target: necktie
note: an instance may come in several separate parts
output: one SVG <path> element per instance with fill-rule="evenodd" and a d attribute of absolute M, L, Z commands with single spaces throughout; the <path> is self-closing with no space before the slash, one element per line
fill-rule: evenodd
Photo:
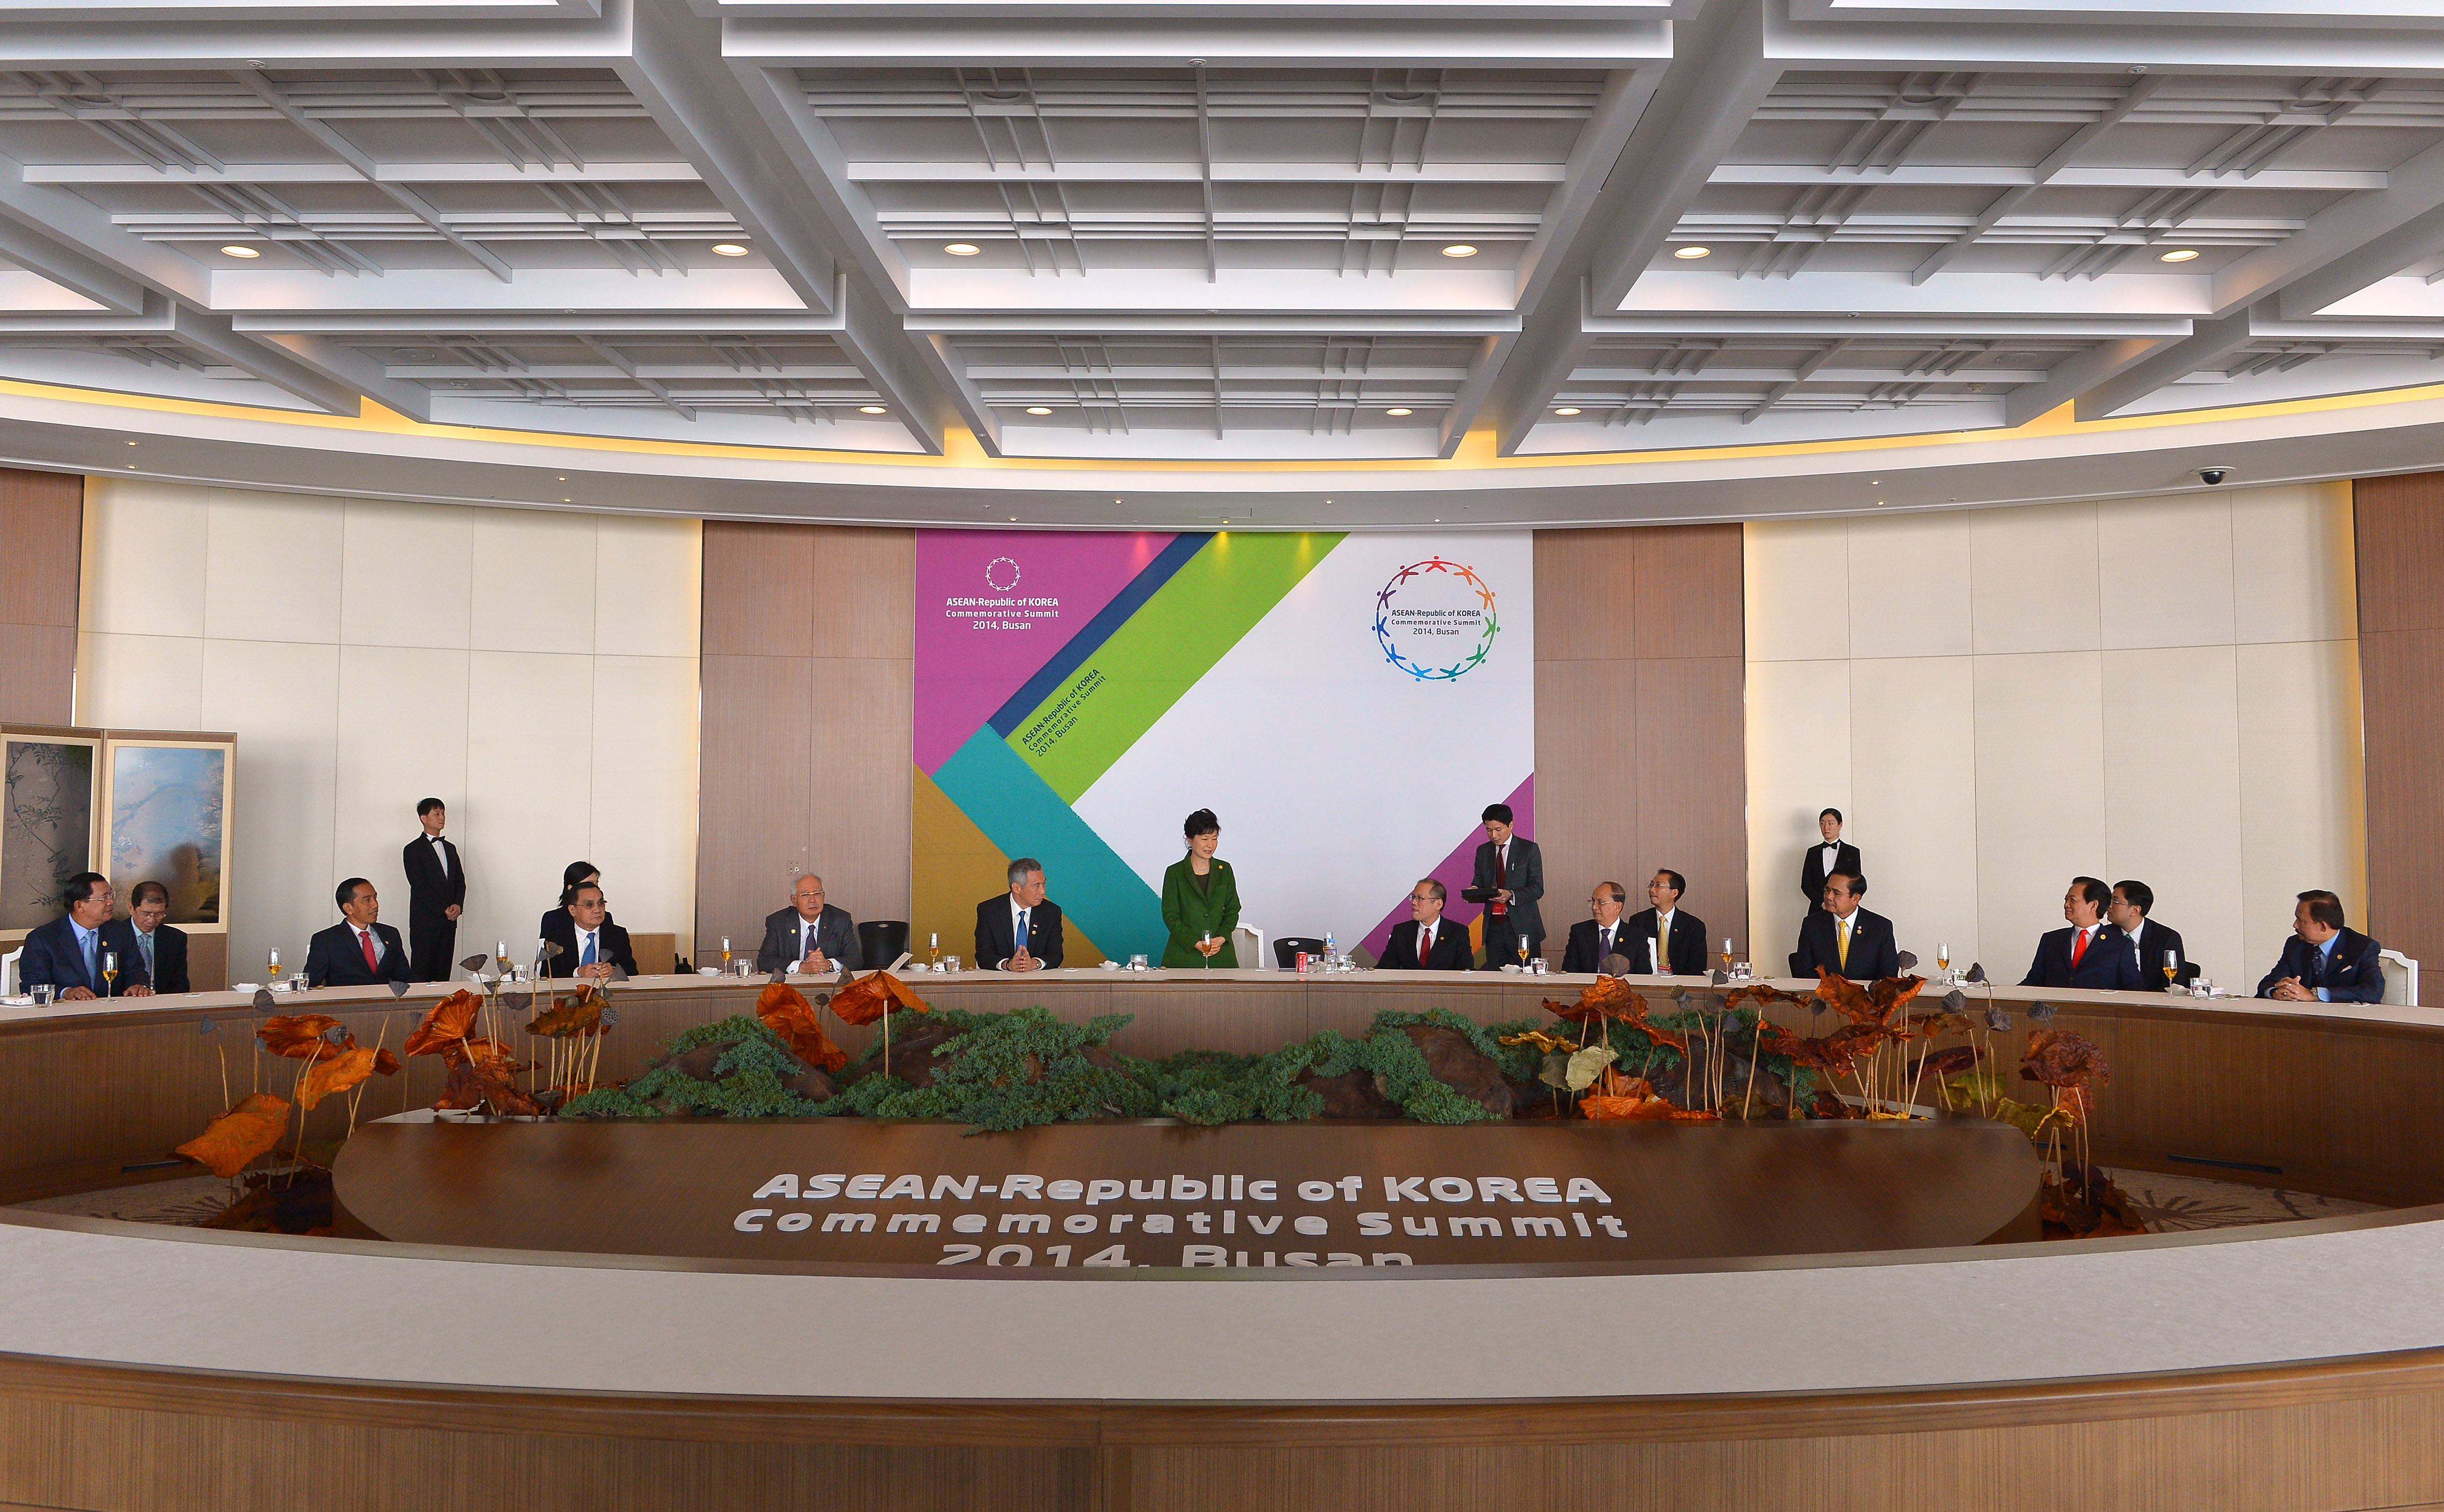
<path fill-rule="evenodd" d="M 379 962 L 373 937 L 368 930 L 360 929 L 358 931 L 365 963 L 369 970 L 379 970 Z"/>
<path fill-rule="evenodd" d="M 1494 849 L 1495 872 L 1494 884 L 1497 892 L 1506 887 L 1505 846 L 1497 845 Z M 1507 904 L 1498 896 L 1490 903 L 1489 913 L 1495 917 L 1503 917 L 1507 913 Z"/>
<path fill-rule="evenodd" d="M 1851 937 L 1851 923 L 1847 920 L 1837 920 L 1838 947 L 1838 962 L 1840 968 L 1846 972 L 1847 952 Z"/>
<path fill-rule="evenodd" d="M 139 931 L 138 938 L 148 979 L 154 974 L 155 960 L 154 948 L 154 934 Z"/>
<path fill-rule="evenodd" d="M 1419 965 L 1422 968 L 1429 960 L 1433 946 L 1434 935 L 1433 925 L 1421 926 L 1419 933 Z"/>
<path fill-rule="evenodd" d="M 2306 964 L 2301 979 L 2303 986 L 2312 988 L 2316 986 L 2324 958 L 2324 951 L 2320 948 L 2312 946 L 2307 953 Z"/>
<path fill-rule="evenodd" d="M 579 965 L 583 966 L 595 965 L 597 960 L 595 932 L 590 931 L 585 932 L 581 951 Z"/>
<path fill-rule="evenodd" d="M 1668 926 L 1659 914 L 1654 944 L 1654 961 L 1656 975 L 1670 975 L 1670 966 L 1668 950 Z"/>
<path fill-rule="evenodd" d="M 1029 932 L 1028 911 L 1021 907 L 1017 915 L 1017 933 L 1016 948 L 1022 949 L 1026 947 Z"/>
<path fill-rule="evenodd" d="M 2075 933 L 2071 953 L 2071 963 L 2073 970 L 2077 969 L 2083 957 L 2088 942 L 2088 931 L 2084 929 L 2080 929 Z"/>
<path fill-rule="evenodd" d="M 1613 953 L 1613 942 L 1614 931 L 1612 927 L 1605 927 L 1601 931 L 1601 949 L 1598 955 L 1599 966 Z"/>
<path fill-rule="evenodd" d="M 97 951 L 98 944 L 98 933 L 86 933 L 83 937 L 84 962 L 88 986 L 102 982 Z"/>

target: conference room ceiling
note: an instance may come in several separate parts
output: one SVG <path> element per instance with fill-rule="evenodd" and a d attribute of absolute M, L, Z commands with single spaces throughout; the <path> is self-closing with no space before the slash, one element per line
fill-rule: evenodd
<path fill-rule="evenodd" d="M 1509 5 L 755 0 L 214 6 L 129 3 L 0 6 L 0 378 L 348 415 L 363 397 L 417 420 L 514 432 L 880 452 L 940 452 L 962 431 L 992 455 L 1080 461 L 1343 462 L 1449 457 L 1475 432 L 1500 455 L 1618 453 L 2002 429 L 2070 405 L 2083 420 L 2351 394 L 2435 381 L 2444 326 L 2444 0 L 2089 0 L 1967 6 L 1922 0 L 1640 0 Z"/>

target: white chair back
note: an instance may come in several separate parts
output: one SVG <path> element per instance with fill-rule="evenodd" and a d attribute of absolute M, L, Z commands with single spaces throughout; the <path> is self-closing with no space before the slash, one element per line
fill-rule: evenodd
<path fill-rule="evenodd" d="M 0 996 L 13 996 L 19 993 L 19 975 L 23 950 L 22 946 L 0 956 Z"/>
<path fill-rule="evenodd" d="M 2418 987 L 2419 963 L 2400 951 L 2387 949 L 2379 950 L 2384 968 L 2385 982 L 2381 1002 L 2388 1004 L 2413 1005 L 2419 1004 Z"/>
<path fill-rule="evenodd" d="M 1262 931 L 1243 922 L 1233 931 L 1231 942 L 1241 969 L 1271 969 L 1275 965 L 1267 950 L 1265 934 Z"/>

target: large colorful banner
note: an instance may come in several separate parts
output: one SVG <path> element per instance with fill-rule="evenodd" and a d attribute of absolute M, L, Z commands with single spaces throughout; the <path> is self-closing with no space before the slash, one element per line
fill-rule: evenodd
<path fill-rule="evenodd" d="M 914 699 L 916 772 L 913 948 L 970 955 L 977 903 L 1005 892 L 1009 859 L 1036 857 L 1067 922 L 1067 966 L 1162 951 L 1161 876 L 1186 853 L 1181 822 L 1196 808 L 1215 810 L 1243 900 L 1243 921 L 1274 937 L 1326 934 L 1379 953 L 1416 878 L 1434 875 L 1451 889 L 1451 916 L 1471 922 L 1480 911 L 1461 901 L 1487 803 L 1508 801 L 1531 837 L 1534 747 L 1531 534 L 1067 533 L 925 530 L 917 533 Z"/>

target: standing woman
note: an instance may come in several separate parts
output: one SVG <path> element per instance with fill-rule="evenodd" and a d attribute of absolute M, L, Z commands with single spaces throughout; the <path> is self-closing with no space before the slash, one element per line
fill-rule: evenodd
<path fill-rule="evenodd" d="M 1238 966 L 1231 937 L 1240 918 L 1240 902 L 1231 866 L 1217 858 L 1219 821 L 1211 809 L 1198 809 L 1183 822 L 1189 855 L 1165 872 L 1160 906 L 1170 935 L 1160 964 L 1164 968 L 1229 969 Z"/>

